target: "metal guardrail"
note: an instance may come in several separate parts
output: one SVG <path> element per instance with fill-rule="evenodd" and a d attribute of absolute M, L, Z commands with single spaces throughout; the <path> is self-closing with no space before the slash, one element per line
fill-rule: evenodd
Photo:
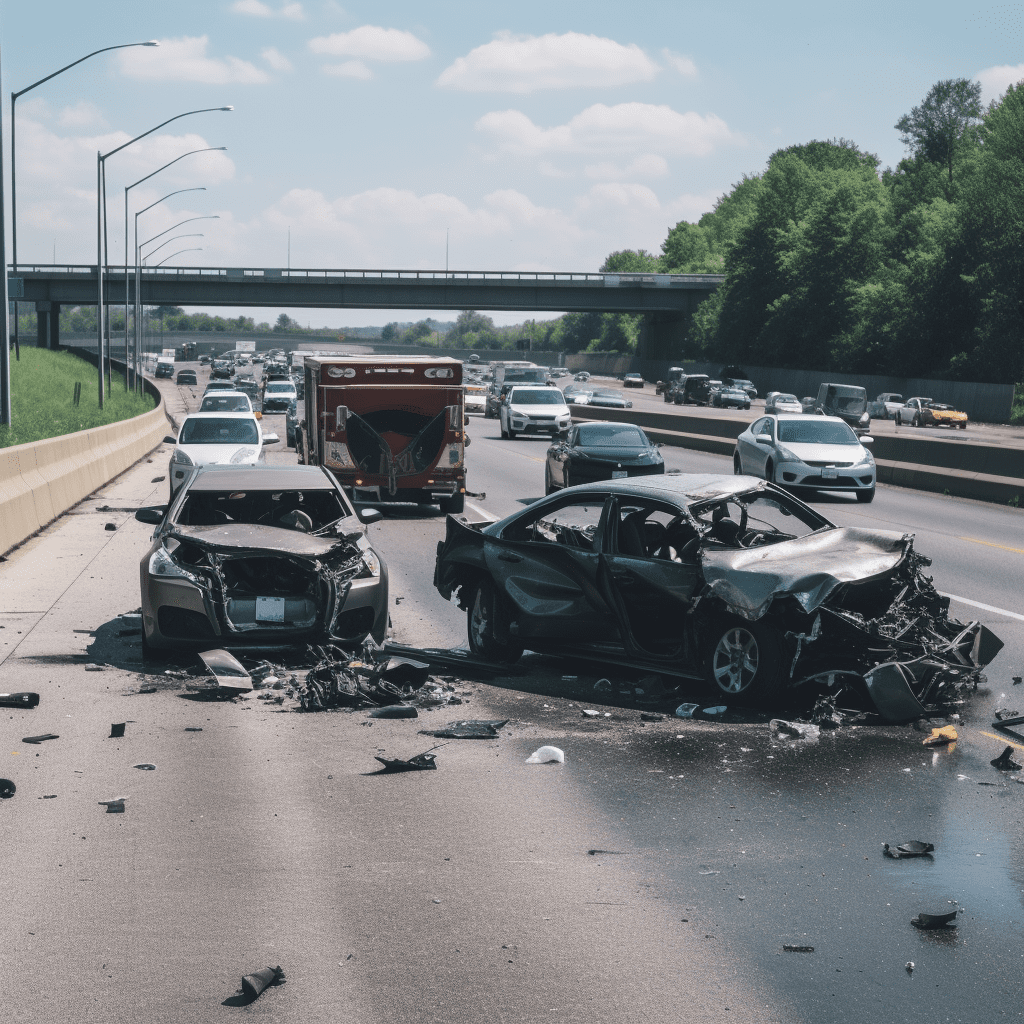
<path fill-rule="evenodd" d="M 617 287 L 630 286 L 667 287 L 691 285 L 719 285 L 725 280 L 723 275 L 675 274 L 613 274 L 581 272 L 469 271 L 358 269 L 332 269 L 169 267 L 143 268 L 142 272 L 145 277 L 198 277 L 257 278 L 264 280 L 292 280 L 335 281 L 342 280 L 403 281 L 414 280 L 474 283 L 479 282 L 495 283 L 574 284 L 596 287 Z M 96 265 L 23 265 L 9 268 L 12 276 L 35 274 L 43 276 L 66 275 L 96 275 Z M 107 277 L 124 279 L 126 267 L 111 265 L 107 269 Z M 127 273 L 134 274 L 134 267 L 127 267 Z"/>

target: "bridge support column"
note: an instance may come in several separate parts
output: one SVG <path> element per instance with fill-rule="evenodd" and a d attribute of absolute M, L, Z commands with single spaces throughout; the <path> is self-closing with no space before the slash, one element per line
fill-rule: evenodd
<path fill-rule="evenodd" d="M 638 357 L 643 360 L 675 361 L 681 358 L 687 328 L 691 313 L 671 312 L 653 312 L 644 314 L 637 351 Z"/>
<path fill-rule="evenodd" d="M 35 302 L 37 318 L 37 347 L 55 350 L 59 349 L 59 326 L 60 304 L 46 300 Z"/>

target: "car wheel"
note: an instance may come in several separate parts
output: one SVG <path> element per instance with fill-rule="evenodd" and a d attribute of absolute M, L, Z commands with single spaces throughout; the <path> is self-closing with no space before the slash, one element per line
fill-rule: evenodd
<path fill-rule="evenodd" d="M 732 616 L 721 616 L 709 630 L 710 640 L 705 665 L 705 678 L 716 697 L 732 699 L 740 698 L 758 703 L 765 703 L 777 695 L 783 686 L 783 663 L 781 638 L 775 630 L 761 621 L 753 622 Z"/>
<path fill-rule="evenodd" d="M 508 435 L 503 423 L 500 428 L 500 437 L 503 439 L 507 439 Z"/>
<path fill-rule="evenodd" d="M 901 415 L 898 411 L 894 416 L 894 421 L 896 426 L 898 427 L 902 425 L 902 419 Z"/>
<path fill-rule="evenodd" d="M 671 401 L 671 397 L 668 392 L 664 392 L 663 395 L 665 404 L 666 403 L 670 403 Z"/>
<path fill-rule="evenodd" d="M 967 426 L 967 425 L 966 421 L 965 423 L 961 423 L 959 426 L 961 430 L 966 430 Z"/>
<path fill-rule="evenodd" d="M 875 494 L 875 488 L 873 487 L 866 490 L 858 490 L 856 493 L 857 500 L 861 503 L 870 503 L 873 501 Z"/>
<path fill-rule="evenodd" d="M 774 482 L 774 467 L 770 459 L 765 464 L 764 479 L 767 481 Z"/>
<path fill-rule="evenodd" d="M 491 581 L 484 579 L 477 584 L 467 614 L 468 639 L 472 653 L 487 660 L 510 664 L 518 660 L 523 652 L 523 647 L 511 641 L 502 643 L 494 633 L 494 613 L 497 596 Z"/>
<path fill-rule="evenodd" d="M 911 425 L 916 428 L 920 427 L 920 420 L 918 415 L 914 415 Z"/>
<path fill-rule="evenodd" d="M 507 435 L 508 439 L 516 439 L 517 435 L 516 431 L 510 428 L 508 428 Z"/>
<path fill-rule="evenodd" d="M 734 475 L 743 475 L 741 459 L 738 452 L 734 454 L 733 464 L 734 468 Z"/>
<path fill-rule="evenodd" d="M 442 514 L 446 515 L 451 514 L 457 515 L 463 513 L 465 506 L 465 496 L 462 492 L 449 497 L 441 498 L 439 502 L 439 508 Z"/>

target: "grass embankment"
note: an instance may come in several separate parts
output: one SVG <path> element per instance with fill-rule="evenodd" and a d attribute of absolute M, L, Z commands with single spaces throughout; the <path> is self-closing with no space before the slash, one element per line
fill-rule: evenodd
<path fill-rule="evenodd" d="M 12 426 L 0 426 L 0 448 L 33 442 L 131 418 L 152 409 L 155 403 L 152 397 L 126 393 L 123 374 L 113 373 L 111 394 L 106 397 L 102 411 L 98 406 L 98 371 L 93 365 L 73 354 L 26 347 L 22 348 L 19 362 L 11 355 L 11 390 Z M 73 402 L 76 381 L 81 383 L 81 396 L 78 407 Z"/>

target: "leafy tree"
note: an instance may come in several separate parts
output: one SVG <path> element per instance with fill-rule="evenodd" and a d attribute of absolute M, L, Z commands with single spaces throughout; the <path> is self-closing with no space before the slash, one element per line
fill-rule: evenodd
<path fill-rule="evenodd" d="M 396 340 L 399 333 L 398 323 L 394 322 L 389 322 L 381 329 L 381 338 L 383 341 L 390 342 Z"/>
<path fill-rule="evenodd" d="M 456 320 L 455 325 L 449 333 L 449 340 L 453 341 L 463 335 L 471 332 L 479 334 L 484 333 L 492 336 L 495 330 L 492 318 L 473 310 L 462 310 Z"/>
<path fill-rule="evenodd" d="M 599 269 L 600 273 L 650 273 L 661 272 L 661 262 L 659 258 L 643 249 L 637 250 L 627 250 L 616 251 L 610 254 Z"/>
<path fill-rule="evenodd" d="M 899 119 L 895 126 L 900 133 L 901 142 L 915 155 L 944 166 L 948 173 L 948 181 L 952 185 L 954 158 L 961 149 L 977 136 L 976 129 L 982 114 L 981 83 L 962 78 L 938 81 L 930 90 L 921 104 Z"/>

